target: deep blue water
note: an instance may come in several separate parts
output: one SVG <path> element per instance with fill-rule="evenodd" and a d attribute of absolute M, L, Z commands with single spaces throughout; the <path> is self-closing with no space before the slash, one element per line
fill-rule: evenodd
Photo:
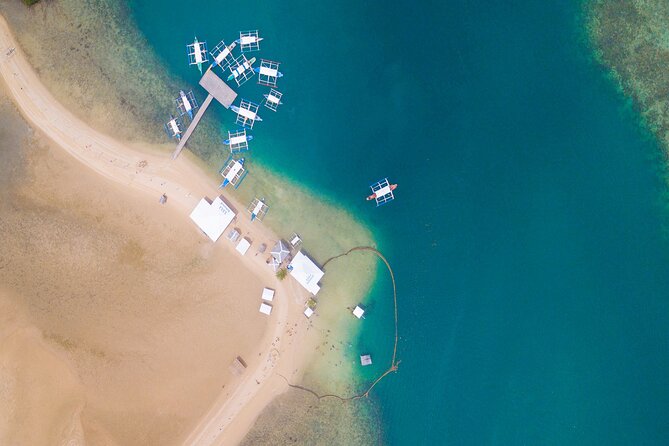
<path fill-rule="evenodd" d="M 393 445 L 434 444 L 669 444 L 669 245 L 661 232 L 669 217 L 659 201 L 664 192 L 657 144 L 641 129 L 636 116 L 600 67 L 591 62 L 578 2 L 495 1 L 405 2 L 366 3 L 349 0 L 337 2 L 196 2 L 201 13 L 185 18 L 169 10 L 186 11 L 183 1 L 132 1 L 131 6 L 140 28 L 175 75 L 197 84 L 196 70 L 186 68 L 183 47 L 196 34 L 213 45 L 222 38 L 232 40 L 240 29 L 259 28 L 266 38 L 260 56 L 282 61 L 284 108 L 257 128 L 253 157 L 342 203 L 371 225 L 398 278 L 400 306 L 400 371 L 377 387 L 386 440 Z M 366 319 L 363 339 L 382 358 L 388 347 L 388 283 L 381 275 L 373 306 L 379 316 Z M 361 200 L 370 181 L 386 175 L 400 184 L 395 202 L 376 210 Z"/>

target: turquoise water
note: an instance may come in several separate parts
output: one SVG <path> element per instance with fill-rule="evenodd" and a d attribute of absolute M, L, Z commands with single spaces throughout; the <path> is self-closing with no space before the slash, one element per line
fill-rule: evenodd
<path fill-rule="evenodd" d="M 266 38 L 260 56 L 282 61 L 284 107 L 257 127 L 252 156 L 349 208 L 372 226 L 399 279 L 401 369 L 376 390 L 387 444 L 669 444 L 669 245 L 662 232 L 668 217 L 660 202 L 663 192 L 660 151 L 600 67 L 592 64 L 582 28 L 580 3 L 474 1 L 409 3 L 313 2 L 198 2 L 199 14 L 185 18 L 170 11 L 184 11 L 184 2 L 166 0 L 159 2 L 130 2 L 141 30 L 175 74 L 196 85 L 197 73 L 185 65 L 184 45 L 196 34 L 212 46 L 220 39 L 232 40 L 239 29 L 259 28 Z M 361 338 L 382 370 L 390 348 L 388 280 L 380 276 Z M 386 175 L 400 184 L 395 203 L 376 210 L 363 200 L 368 182 Z M 260 94 L 249 85 L 243 96 Z M 224 122 L 232 123 L 232 116 L 219 112 Z"/>

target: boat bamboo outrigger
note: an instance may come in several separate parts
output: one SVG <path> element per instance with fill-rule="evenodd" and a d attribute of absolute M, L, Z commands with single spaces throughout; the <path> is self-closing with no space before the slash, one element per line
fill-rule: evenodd
<path fill-rule="evenodd" d="M 230 156 L 220 171 L 221 175 L 224 179 L 219 188 L 224 188 L 229 184 L 233 186 L 233 188 L 237 189 L 246 175 L 248 173 L 244 167 L 245 158 L 241 158 L 237 160 Z"/>
<path fill-rule="evenodd" d="M 373 193 L 366 198 L 368 201 L 375 200 L 377 207 L 387 203 L 394 200 L 394 196 L 393 191 L 397 188 L 397 184 L 390 184 L 387 178 L 385 178 L 369 186 Z"/>
<path fill-rule="evenodd" d="M 264 95 L 265 97 L 265 101 L 263 105 L 273 111 L 276 111 L 283 102 L 281 102 L 281 97 L 283 97 L 283 93 L 275 89 L 271 88 L 268 93 Z"/>
<path fill-rule="evenodd" d="M 164 124 L 165 131 L 169 137 L 178 140 L 181 138 L 182 132 L 182 125 L 180 119 L 170 115 L 170 120 Z"/>
<path fill-rule="evenodd" d="M 236 123 L 242 127 L 249 129 L 252 129 L 255 121 L 262 121 L 262 119 L 257 113 L 259 106 L 252 102 L 242 99 L 240 105 L 241 106 L 231 106 L 230 109 L 237 113 Z"/>
<path fill-rule="evenodd" d="M 229 66 L 233 64 L 235 60 L 232 54 L 232 50 L 236 47 L 237 43 L 235 42 L 227 46 L 224 41 L 221 41 L 215 48 L 209 52 L 213 57 L 212 66 L 218 66 L 225 71 Z"/>
<path fill-rule="evenodd" d="M 276 112 L 279 105 L 283 104 L 281 101 L 282 93 L 274 89 L 270 89 L 269 93 L 264 95 L 265 99 L 264 106 L 271 110 Z"/>
<path fill-rule="evenodd" d="M 255 72 L 258 73 L 258 84 L 271 87 L 276 87 L 278 78 L 284 77 L 282 73 L 278 71 L 280 63 L 265 59 L 261 59 L 260 66 L 255 68 Z"/>
<path fill-rule="evenodd" d="M 247 209 L 251 215 L 251 221 L 257 220 L 262 221 L 267 213 L 269 208 L 265 203 L 263 198 L 254 198 Z"/>
<path fill-rule="evenodd" d="M 189 65 L 196 65 L 202 75 L 202 64 L 208 62 L 208 55 L 207 46 L 206 42 L 199 42 L 196 36 L 194 42 L 195 43 L 187 45 L 187 51 L 188 55 Z"/>
<path fill-rule="evenodd" d="M 255 73 L 253 65 L 256 61 L 255 57 L 248 60 L 245 55 L 242 54 L 229 66 L 230 74 L 227 79 L 228 81 L 233 80 L 240 86 L 249 80 Z"/>
<path fill-rule="evenodd" d="M 228 139 L 224 140 L 224 144 L 229 146 L 231 153 L 234 154 L 249 150 L 248 142 L 252 140 L 253 136 L 247 134 L 246 129 L 243 129 L 235 131 L 228 131 Z"/>
<path fill-rule="evenodd" d="M 186 113 L 189 117 L 192 120 L 195 112 L 199 107 L 192 91 L 188 91 L 186 94 L 183 90 L 180 90 L 179 95 L 175 100 L 178 112 L 180 117 L 183 117 Z"/>
<path fill-rule="evenodd" d="M 234 41 L 239 44 L 242 52 L 246 52 L 259 51 L 259 43 L 264 39 L 259 36 L 258 30 L 253 30 L 249 31 L 240 31 L 240 38 Z"/>

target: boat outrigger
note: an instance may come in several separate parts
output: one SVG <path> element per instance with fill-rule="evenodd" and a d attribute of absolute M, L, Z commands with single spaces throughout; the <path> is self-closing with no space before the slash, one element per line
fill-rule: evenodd
<path fill-rule="evenodd" d="M 367 201 L 376 200 L 377 207 L 381 205 L 385 204 L 390 201 L 394 200 L 394 196 L 393 191 L 399 186 L 396 184 L 390 184 L 387 178 L 385 178 L 369 186 L 373 193 L 366 198 Z"/>
<path fill-rule="evenodd" d="M 181 115 L 188 114 L 191 120 L 193 119 L 193 113 L 195 108 L 197 108 L 192 91 L 189 91 L 188 94 L 181 90 L 180 89 L 179 96 L 176 100 L 178 109 Z"/>
<path fill-rule="evenodd" d="M 244 166 L 245 159 L 243 158 L 236 160 L 230 157 L 220 172 L 224 179 L 219 188 L 223 188 L 230 184 L 236 189 L 240 184 L 246 174 Z"/>
<path fill-rule="evenodd" d="M 165 122 L 164 128 L 169 137 L 175 139 L 180 140 L 182 132 L 181 126 L 178 118 L 173 117 L 175 116 L 170 115 L 170 119 L 166 124 Z"/>
<path fill-rule="evenodd" d="M 254 75 L 253 65 L 256 61 L 256 58 L 254 57 L 247 61 L 246 56 L 242 55 L 235 60 L 234 64 L 229 66 L 231 74 L 228 76 L 227 80 L 229 81 L 234 79 L 238 86 L 240 86 L 248 80 Z"/>
<path fill-rule="evenodd" d="M 252 102 L 242 99 L 239 106 L 232 105 L 229 109 L 238 114 L 237 115 L 236 123 L 240 126 L 248 129 L 252 129 L 255 122 L 258 121 L 262 121 L 262 118 L 257 114 L 259 106 Z"/>
<path fill-rule="evenodd" d="M 278 71 L 280 64 L 271 60 L 261 59 L 260 66 L 254 69 L 257 74 L 258 72 L 258 84 L 267 86 L 272 87 L 276 87 L 278 78 L 284 77 L 282 73 Z"/>
<path fill-rule="evenodd" d="M 234 41 L 239 44 L 242 52 L 258 51 L 260 48 L 258 43 L 264 39 L 259 36 L 258 30 L 253 30 L 251 31 L 244 31 L 240 32 L 240 38 Z"/>
<path fill-rule="evenodd" d="M 196 36 L 193 44 L 187 45 L 188 55 L 189 61 L 189 65 L 196 65 L 202 75 L 202 64 L 208 62 L 206 42 L 199 42 Z"/>
<path fill-rule="evenodd" d="M 270 89 L 270 91 L 268 94 L 264 94 L 265 101 L 263 105 L 271 110 L 276 112 L 279 105 L 283 104 L 281 101 L 282 93 L 274 89 Z"/>
<path fill-rule="evenodd" d="M 247 209 L 251 215 L 251 221 L 257 220 L 262 221 L 267 213 L 269 208 L 264 201 L 264 198 L 255 198 L 251 203 Z"/>
<path fill-rule="evenodd" d="M 225 70 L 234 63 L 234 58 L 232 55 L 232 50 L 236 47 L 237 43 L 235 42 L 227 46 L 223 40 L 210 52 L 214 58 L 211 66 L 218 66 L 222 69 Z"/>
<path fill-rule="evenodd" d="M 243 129 L 235 131 L 228 131 L 228 139 L 224 140 L 224 144 L 229 146 L 231 153 L 233 154 L 249 150 L 248 142 L 250 142 L 253 138 L 253 136 L 246 133 L 246 129 Z"/>

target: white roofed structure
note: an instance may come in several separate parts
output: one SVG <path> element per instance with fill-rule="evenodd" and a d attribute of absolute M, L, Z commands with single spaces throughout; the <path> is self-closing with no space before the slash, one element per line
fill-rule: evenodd
<path fill-rule="evenodd" d="M 280 63 L 270 60 L 262 59 L 259 67 L 254 70 L 258 73 L 258 84 L 271 87 L 276 87 L 278 78 L 282 77 L 283 75 L 279 70 Z"/>
<path fill-rule="evenodd" d="M 240 48 L 242 52 L 260 51 L 259 43 L 264 39 L 260 37 L 258 30 L 252 30 L 248 31 L 240 31 L 240 38 L 235 41 L 240 44 Z"/>
<path fill-rule="evenodd" d="M 234 58 L 232 54 L 232 50 L 236 47 L 237 43 L 235 42 L 227 46 L 224 41 L 222 41 L 211 50 L 211 54 L 213 58 L 212 64 L 220 67 L 221 69 L 226 70 L 230 65 L 234 63 Z"/>
<path fill-rule="evenodd" d="M 229 224 L 232 222 L 236 215 L 229 205 L 220 196 L 215 198 L 211 204 L 206 198 L 202 198 L 198 204 L 191 213 L 190 217 L 203 232 L 214 242 L 221 236 Z"/>
<path fill-rule="evenodd" d="M 308 318 L 309 318 L 314 314 L 314 310 L 312 308 L 308 307 L 304 310 L 304 315 Z"/>
<path fill-rule="evenodd" d="M 357 305 L 353 311 L 353 315 L 357 318 L 359 319 L 363 317 L 365 311 L 364 310 L 364 309 Z"/>
<path fill-rule="evenodd" d="M 261 303 L 259 310 L 259 312 L 268 315 L 270 315 L 272 311 L 272 306 L 263 302 L 264 303 Z"/>
<path fill-rule="evenodd" d="M 283 240 L 280 240 L 272 247 L 271 252 L 272 257 L 277 260 L 280 265 L 290 254 L 290 250 L 287 245 Z"/>
<path fill-rule="evenodd" d="M 361 365 L 364 366 L 372 365 L 372 360 L 371 355 L 361 355 L 360 357 Z"/>
<path fill-rule="evenodd" d="M 272 302 L 275 294 L 275 290 L 268 288 L 263 288 L 262 296 L 262 300 Z"/>
<path fill-rule="evenodd" d="M 269 109 L 276 112 L 278 108 L 278 106 L 282 104 L 281 100 L 282 96 L 282 93 L 274 89 L 270 89 L 269 93 L 264 95 L 265 99 L 264 106 Z"/>
<path fill-rule="evenodd" d="M 317 283 L 324 277 L 324 272 L 316 265 L 314 261 L 300 251 L 293 257 L 293 258 L 288 267 L 290 273 L 298 282 L 301 285 L 315 296 L 319 291 L 321 286 Z"/>
<path fill-rule="evenodd" d="M 246 238 L 242 238 L 239 242 L 236 247 L 236 249 L 241 255 L 245 255 L 246 253 L 249 249 L 251 245 L 250 241 Z"/>

